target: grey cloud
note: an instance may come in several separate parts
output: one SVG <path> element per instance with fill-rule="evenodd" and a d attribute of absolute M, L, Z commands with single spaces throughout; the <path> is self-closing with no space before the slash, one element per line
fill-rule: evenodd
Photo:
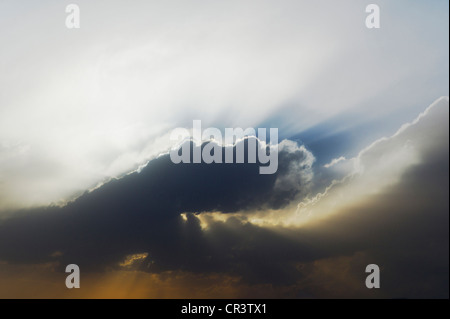
<path fill-rule="evenodd" d="M 140 171 L 112 181 L 93 191 L 85 194 L 64 208 L 52 207 L 13 212 L 0 223 L 0 260 L 29 263 L 59 260 L 64 264 L 75 262 L 86 269 L 101 269 L 118 263 L 127 255 L 144 251 L 149 253 L 148 259 L 154 261 L 151 271 L 180 267 L 198 271 L 208 269 L 213 270 L 220 260 L 234 251 L 232 247 L 244 234 L 237 236 L 228 236 L 228 230 L 219 231 L 213 237 L 225 232 L 232 242 L 227 253 L 209 245 L 197 219 L 190 215 L 185 223 L 180 216 L 181 213 L 196 213 L 208 211 L 235 212 L 249 209 L 282 208 L 294 198 L 302 195 L 302 186 L 298 183 L 287 188 L 280 186 L 286 179 L 283 174 L 291 174 L 295 166 L 300 170 L 296 175 L 310 174 L 310 168 L 305 161 L 311 157 L 304 148 L 280 150 L 279 172 L 272 175 L 259 175 L 259 164 L 173 164 L 167 155 L 155 159 Z M 248 225 L 248 233 L 255 233 L 258 237 L 267 231 Z M 218 268 L 224 270 L 234 261 L 228 260 Z M 62 252 L 62 256 L 50 257 L 56 251 Z"/>
<path fill-rule="evenodd" d="M 88 194 L 64 208 L 50 208 L 16 212 L 0 223 L 0 259 L 13 263 L 33 263 L 57 260 L 63 265 L 76 262 L 84 271 L 114 267 L 128 254 L 148 252 L 148 257 L 140 266 L 142 270 L 158 273 L 168 270 L 181 270 L 197 273 L 220 272 L 238 276 L 248 283 L 267 283 L 275 285 L 298 285 L 298 296 L 339 297 L 338 290 L 351 297 L 378 296 L 393 298 L 435 297 L 448 298 L 448 253 L 449 231 L 448 226 L 449 192 L 448 109 L 441 104 L 436 113 L 427 113 L 421 125 L 411 126 L 408 133 L 412 141 L 417 138 L 422 142 L 429 142 L 421 154 L 421 161 L 412 165 L 402 173 L 398 182 L 385 188 L 377 194 L 299 228 L 262 227 L 246 222 L 245 217 L 231 218 L 224 222 L 210 221 L 208 229 L 202 229 L 195 212 L 218 210 L 225 212 L 267 207 L 281 208 L 293 194 L 280 192 L 274 195 L 276 181 L 281 175 L 259 175 L 257 165 L 174 165 L 165 156 L 152 161 L 142 171 L 111 182 Z M 347 257 L 349 261 L 345 280 L 336 283 L 314 277 L 314 271 L 323 260 L 336 260 Z M 365 266 L 369 263 L 377 263 L 382 269 L 382 291 L 371 293 L 364 288 Z M 287 153 L 280 157 L 280 174 L 290 171 L 290 164 L 303 160 L 306 154 Z M 381 157 L 388 149 L 382 147 L 371 153 L 372 158 Z M 327 269 L 328 276 L 339 276 L 341 269 Z M 423 133 L 439 136 L 439 140 L 427 140 Z M 432 124 L 433 133 L 423 129 L 423 123 Z M 49 257 L 55 251 L 63 252 L 61 256 Z M 188 212 L 185 221 L 178 215 L 182 212 Z"/>

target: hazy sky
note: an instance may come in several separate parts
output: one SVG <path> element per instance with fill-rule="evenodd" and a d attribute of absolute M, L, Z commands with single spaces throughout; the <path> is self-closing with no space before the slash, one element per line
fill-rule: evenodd
<path fill-rule="evenodd" d="M 27 274 L 23 289 L 16 288 L 13 296 L 22 296 L 25 288 L 39 296 L 109 296 L 126 278 L 139 283 L 121 297 L 159 296 L 144 285 L 160 285 L 160 296 L 192 296 L 185 286 L 199 287 L 198 296 L 208 296 L 209 289 L 216 284 L 215 296 L 256 296 L 264 286 L 269 297 L 448 297 L 448 188 L 449 2 L 442 0 L 375 1 L 381 8 L 381 29 L 366 29 L 366 3 L 359 0 L 279 1 L 75 1 L 81 9 L 81 29 L 66 29 L 66 1 L 0 1 L 0 297 L 8 296 L 17 279 Z M 202 120 L 202 127 L 278 127 L 280 139 L 279 170 L 272 176 L 258 175 L 256 165 L 174 165 L 166 153 L 175 143 L 168 138 L 172 129 L 179 127 L 191 128 L 194 120 Z M 63 265 L 76 261 L 87 274 L 90 289 L 70 295 L 58 285 Z M 386 290 L 370 293 L 362 286 L 358 269 L 378 259 L 389 280 Z M 64 207 L 56 207 L 96 186 L 103 185 Z M 411 287 L 411 280 L 418 277 L 418 288 Z M 38 279 L 43 288 L 32 285 Z"/>
<path fill-rule="evenodd" d="M 0 6 L 0 61 L 1 65 L 0 124 L 0 209 L 18 205 L 45 204 L 62 200 L 98 183 L 108 177 L 129 171 L 168 148 L 167 133 L 177 126 L 191 127 L 193 119 L 201 119 L 204 126 L 229 127 L 278 127 L 280 136 L 286 138 L 294 135 L 307 142 L 327 161 L 343 152 L 353 152 L 382 136 L 392 134 L 398 126 L 414 117 L 439 96 L 448 95 L 448 2 L 434 0 L 432 4 L 422 1 L 380 1 L 382 28 L 375 31 L 365 28 L 365 5 L 359 1 L 225 1 L 135 1 L 131 4 L 120 1 L 78 1 L 81 11 L 81 28 L 69 30 L 65 26 L 65 1 L 1 1 Z M 320 137 L 341 134 L 345 133 L 347 144 L 331 154 L 324 154 L 323 147 L 313 143 Z M 356 131 L 363 144 L 347 140 Z M 311 137 L 307 130 L 326 122 Z"/>

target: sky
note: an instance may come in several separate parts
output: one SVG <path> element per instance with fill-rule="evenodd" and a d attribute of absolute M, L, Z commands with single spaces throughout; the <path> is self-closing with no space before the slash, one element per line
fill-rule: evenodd
<path fill-rule="evenodd" d="M 448 1 L 379 1 L 381 29 L 366 28 L 366 3 L 354 0 L 332 1 L 132 1 L 75 1 L 80 8 L 80 29 L 66 28 L 66 1 L 4 1 L 0 1 L 0 298 L 231 298 L 448 298 L 448 212 L 449 78 Z M 201 120 L 202 128 L 278 128 L 278 169 L 275 174 L 259 174 L 260 163 L 173 164 L 168 152 L 182 145 L 170 139 L 173 128 L 192 129 L 194 120 Z M 64 266 L 73 263 L 79 265 L 83 277 L 81 289 L 66 289 Z M 366 289 L 364 268 L 373 262 L 381 267 L 382 289 Z M 228 146 L 217 141 L 216 150 L 242 147 L 249 152 L 249 138 Z M 187 143 L 202 150 L 205 145 Z"/>

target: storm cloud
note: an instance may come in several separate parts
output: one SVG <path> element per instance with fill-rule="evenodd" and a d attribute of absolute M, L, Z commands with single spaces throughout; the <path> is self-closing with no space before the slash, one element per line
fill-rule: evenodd
<path fill-rule="evenodd" d="M 249 210 L 281 209 L 292 201 L 306 195 L 311 175 L 312 156 L 309 152 L 292 142 L 285 141 L 280 144 L 279 169 L 274 175 L 259 174 L 260 163 L 220 164 L 173 164 L 168 155 L 159 156 L 141 170 L 109 182 L 94 190 L 86 193 L 64 207 L 52 207 L 18 211 L 5 215 L 0 227 L 0 260 L 30 263 L 58 260 L 63 264 L 76 261 L 84 269 L 103 269 L 107 266 L 119 264 L 127 255 L 148 251 L 148 260 L 152 262 L 151 271 L 179 268 L 196 271 L 211 270 L 227 270 L 234 261 L 227 259 L 234 246 L 243 240 L 246 233 L 271 241 L 268 231 L 251 225 L 245 226 L 246 232 L 236 236 L 230 236 L 228 226 L 224 230 L 217 224 L 212 233 L 227 242 L 220 244 L 231 251 L 226 252 L 209 245 L 198 219 L 193 214 L 212 211 L 227 213 Z M 296 250 L 289 241 L 280 237 L 275 241 L 288 250 Z M 242 250 L 238 255 L 252 255 L 248 253 Z M 247 140 L 243 140 L 244 145 L 247 150 Z M 185 220 L 180 216 L 187 213 Z M 238 234 L 243 229 L 238 226 Z M 259 259 L 249 258 L 255 262 Z M 290 179 L 295 176 L 295 182 Z"/>
<path fill-rule="evenodd" d="M 167 155 L 154 159 L 140 171 L 109 182 L 63 207 L 52 207 L 11 212 L 0 222 L 0 260 L 12 264 L 37 264 L 56 262 L 61 273 L 64 265 L 76 262 L 84 272 L 124 269 L 160 274 L 171 271 L 203 275 L 219 273 L 237 277 L 240 282 L 252 285 L 268 284 L 274 287 L 291 287 L 291 297 L 309 296 L 342 297 L 448 297 L 448 183 L 448 98 L 440 101 L 392 137 L 379 141 L 360 153 L 360 162 L 364 164 L 364 172 L 329 189 L 329 193 L 314 205 L 319 206 L 337 196 L 343 200 L 335 208 L 310 218 L 308 222 L 299 226 L 279 225 L 260 226 L 251 222 L 252 212 L 268 210 L 282 215 L 287 206 L 308 196 L 308 184 L 293 186 L 289 177 L 310 174 L 310 153 L 291 143 L 280 152 L 279 172 L 273 175 L 259 175 L 258 164 L 173 164 Z M 399 145 L 413 146 L 417 160 L 406 162 L 392 181 L 368 194 L 352 192 L 352 187 L 375 186 L 371 175 L 390 174 L 398 169 L 394 160 L 391 167 L 380 167 L 377 158 L 398 158 L 392 154 L 405 155 Z M 370 292 L 364 287 L 365 265 L 375 263 L 382 267 L 382 290 Z M 208 212 L 229 217 L 222 220 L 213 219 Z M 358 197 L 351 201 L 345 200 L 353 194 Z"/>

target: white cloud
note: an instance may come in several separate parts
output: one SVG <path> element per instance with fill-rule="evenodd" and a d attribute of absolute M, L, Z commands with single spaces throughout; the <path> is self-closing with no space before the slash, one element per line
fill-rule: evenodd
<path fill-rule="evenodd" d="M 357 157 L 348 160 L 354 167 L 351 173 L 346 176 L 341 180 L 333 181 L 325 191 L 303 201 L 299 205 L 296 213 L 287 218 L 287 223 L 304 223 L 310 219 L 332 214 L 342 209 L 364 201 L 371 196 L 379 193 L 388 187 L 394 185 L 400 181 L 403 174 L 414 165 L 428 161 L 436 155 L 448 150 L 448 142 L 448 129 L 449 101 L 448 97 L 442 97 L 432 104 L 412 122 L 404 125 L 391 137 L 379 139 L 360 152 Z"/>
<path fill-rule="evenodd" d="M 341 156 L 341 157 L 333 159 L 331 162 L 324 165 L 325 168 L 329 168 L 334 166 L 339 163 L 344 161 L 347 159 L 343 156 Z"/>
<path fill-rule="evenodd" d="M 39 205 L 61 200 L 90 187 L 102 180 L 131 170 L 170 147 L 164 136 L 174 127 L 189 125 L 193 119 L 201 119 L 207 126 L 226 127 L 256 127 L 290 104 L 298 105 L 292 114 L 286 114 L 286 121 L 296 120 L 291 132 L 279 132 L 285 135 L 300 130 L 353 107 L 365 109 L 364 102 L 402 80 L 433 71 L 441 53 L 424 64 L 422 57 L 442 46 L 417 47 L 421 39 L 418 34 L 397 46 L 396 37 L 383 40 L 378 36 L 366 34 L 364 6 L 355 1 L 307 1 L 210 2 L 188 1 L 163 2 L 136 1 L 133 5 L 120 1 L 96 2 L 79 0 L 82 27 L 78 30 L 67 30 L 64 25 L 65 15 L 64 4 L 5 1 L 0 2 L 0 68 L 0 144 L 13 146 L 0 148 L 0 185 L 2 192 L 0 207 Z M 398 56 L 408 52 L 412 43 L 416 50 L 400 60 L 387 58 L 395 52 Z M 395 30 L 382 31 L 384 36 L 399 35 L 399 23 L 392 26 Z M 407 99 L 421 100 L 422 94 L 418 90 Z M 377 108 L 377 112 L 389 111 L 392 104 Z M 386 49 L 375 49 L 381 43 Z M 406 81 L 402 87 L 412 87 Z"/>
<path fill-rule="evenodd" d="M 436 158 L 443 158 L 442 154 L 448 154 L 449 133 L 448 129 L 449 107 L 449 97 L 442 97 L 432 104 L 412 122 L 405 124 L 392 136 L 379 139 L 361 151 L 356 157 L 345 160 L 340 160 L 338 164 L 329 167 L 330 170 L 346 168 L 347 173 L 343 178 L 331 181 L 324 191 L 304 199 L 295 207 L 289 207 L 280 211 L 253 212 L 252 214 L 245 214 L 251 222 L 261 225 L 270 226 L 276 225 L 293 226 L 299 226 L 339 212 L 346 211 L 359 204 L 363 203 L 367 200 L 402 181 L 402 177 L 409 169 L 413 169 L 416 165 L 424 163 L 431 165 Z M 321 178 L 319 175 L 314 178 Z"/>

